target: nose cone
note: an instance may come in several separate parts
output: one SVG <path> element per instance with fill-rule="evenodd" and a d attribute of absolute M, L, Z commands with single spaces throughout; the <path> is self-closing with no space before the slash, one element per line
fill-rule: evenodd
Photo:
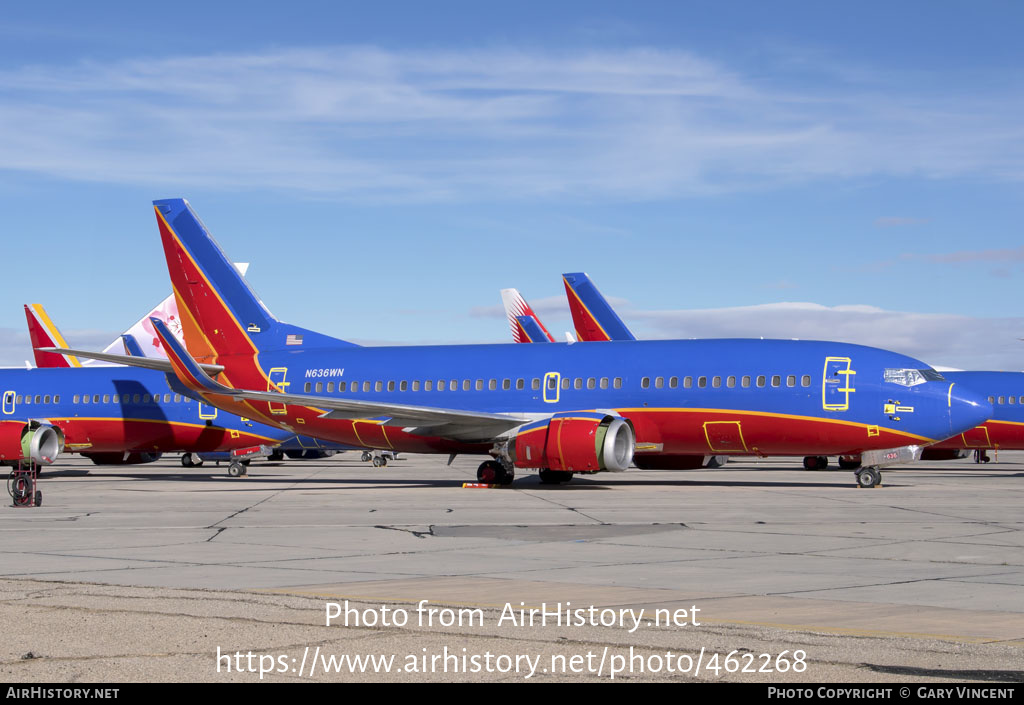
<path fill-rule="evenodd" d="M 948 393 L 949 418 L 950 422 L 950 436 L 956 435 L 976 427 L 993 417 L 993 407 L 986 397 L 981 395 L 960 384 L 954 384 Z"/>

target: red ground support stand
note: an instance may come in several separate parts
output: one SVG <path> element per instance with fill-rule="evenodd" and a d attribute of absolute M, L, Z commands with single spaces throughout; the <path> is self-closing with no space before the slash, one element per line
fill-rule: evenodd
<path fill-rule="evenodd" d="M 231 459 L 228 470 L 228 474 L 233 477 L 239 477 L 247 474 L 247 465 L 250 460 L 255 457 L 267 458 L 274 450 L 270 446 L 260 445 L 242 448 L 234 449 L 230 451 Z"/>
<path fill-rule="evenodd" d="M 36 507 L 41 506 L 42 494 L 38 487 L 38 466 L 30 460 L 27 464 L 20 460 L 17 468 L 12 470 L 8 479 L 8 492 L 12 498 L 14 507 Z"/>

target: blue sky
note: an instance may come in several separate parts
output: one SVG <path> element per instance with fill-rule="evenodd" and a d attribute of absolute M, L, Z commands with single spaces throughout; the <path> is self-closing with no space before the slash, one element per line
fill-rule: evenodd
<path fill-rule="evenodd" d="M 284 320 L 364 343 L 506 341 L 498 289 L 517 286 L 554 331 L 570 329 L 559 273 L 587 270 L 640 337 L 762 336 L 835 339 L 889 347 L 938 365 L 1021 370 L 1024 320 L 1017 290 L 1024 263 L 1024 120 L 1020 2 L 795 3 L 341 3 L 235 4 L 41 3 L 7 7 L 0 19 L 0 221 L 7 283 L 0 312 L 0 364 L 18 364 L 29 355 L 21 303 L 43 302 L 74 345 L 101 345 L 166 295 L 169 285 L 149 204 L 155 198 L 186 196 L 233 259 L 252 262 L 248 277 L 274 314 Z"/>

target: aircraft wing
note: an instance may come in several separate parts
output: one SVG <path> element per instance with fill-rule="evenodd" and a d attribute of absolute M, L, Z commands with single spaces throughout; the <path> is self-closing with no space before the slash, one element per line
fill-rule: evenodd
<path fill-rule="evenodd" d="M 73 350 L 66 351 L 79 356 L 161 371 L 175 375 L 186 387 L 201 395 L 211 395 L 306 407 L 324 418 L 354 420 L 406 428 L 412 433 L 464 440 L 489 440 L 532 420 L 524 416 L 380 402 L 268 391 L 231 388 L 217 382 L 210 376 L 224 370 L 223 366 L 197 363 L 158 318 L 151 318 L 152 323 L 168 355 L 167 360 Z M 64 352 L 64 349 L 47 349 L 46 352 Z"/>
<path fill-rule="evenodd" d="M 148 369 L 174 374 L 174 368 L 166 358 L 150 358 L 116 354 L 112 353 L 85 351 L 63 348 L 35 348 L 43 352 L 75 356 Z M 208 374 L 216 375 L 223 371 L 224 367 L 220 365 L 205 364 L 195 363 Z"/>

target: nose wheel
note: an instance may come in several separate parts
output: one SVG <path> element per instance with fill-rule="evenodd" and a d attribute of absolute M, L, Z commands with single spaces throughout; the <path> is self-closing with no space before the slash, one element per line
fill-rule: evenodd
<path fill-rule="evenodd" d="M 881 483 L 881 472 L 876 468 L 870 467 L 857 470 L 855 474 L 858 488 L 873 488 L 877 486 Z"/>

